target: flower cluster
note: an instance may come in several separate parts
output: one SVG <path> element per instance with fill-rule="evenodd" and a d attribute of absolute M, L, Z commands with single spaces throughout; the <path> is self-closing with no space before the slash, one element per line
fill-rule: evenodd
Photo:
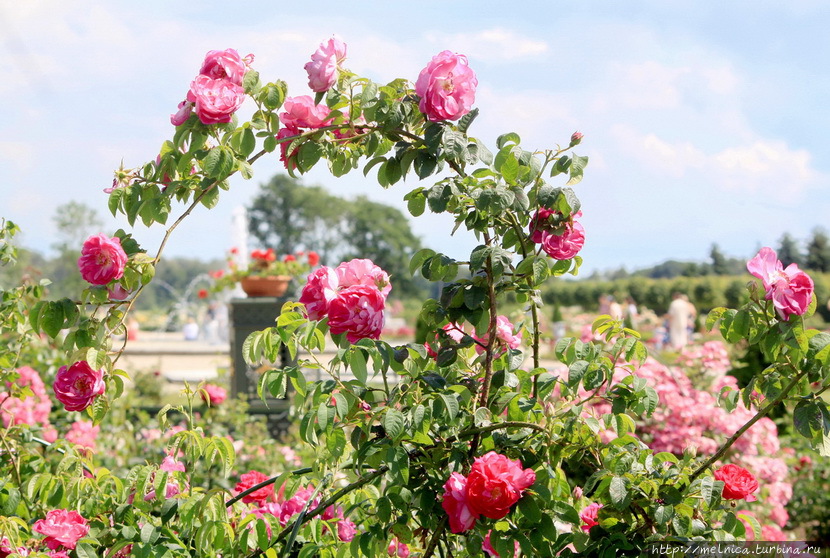
<path fill-rule="evenodd" d="M 546 254 L 557 260 L 565 260 L 570 259 L 577 255 L 584 245 L 585 239 L 584 228 L 576 219 L 582 216 L 581 211 L 566 219 L 560 212 L 542 207 L 540 207 L 532 219 L 530 225 L 530 237 L 533 242 L 540 245 Z"/>
<path fill-rule="evenodd" d="M 231 287 L 241 280 L 246 277 L 274 277 L 278 276 L 289 277 L 301 276 L 320 263 L 320 257 L 316 251 L 299 251 L 292 254 L 286 254 L 278 257 L 276 253 L 271 247 L 265 250 L 256 249 L 250 252 L 250 261 L 246 268 L 240 269 L 234 258 L 237 253 L 237 249 L 232 249 L 227 260 L 228 270 L 217 270 L 209 273 L 214 282 L 214 290 L 220 290 Z"/>
<path fill-rule="evenodd" d="M 354 259 L 339 265 L 336 269 L 324 266 L 310 274 L 302 291 L 299 301 L 305 305 L 307 315 L 313 320 L 321 320 L 327 317 L 331 334 L 345 334 L 349 342 L 354 343 L 363 338 L 378 339 L 383 328 L 386 297 L 392 288 L 388 274 L 368 259 Z"/>
<path fill-rule="evenodd" d="M 0 392 L 0 409 L 3 425 L 7 427 L 12 424 L 40 425 L 45 428 L 50 428 L 49 416 L 51 409 L 51 401 L 47 395 L 45 386 L 37 371 L 29 367 L 21 367 L 16 370 L 18 377 L 14 383 L 21 388 L 28 388 L 32 391 L 32 395 L 20 398 L 13 396 L 7 391 Z"/>
<path fill-rule="evenodd" d="M 754 276 L 762 280 L 765 291 L 765 300 L 772 300 L 777 313 L 782 320 L 787 321 L 791 315 L 801 315 L 805 314 L 812 300 L 814 287 L 813 280 L 794 263 L 784 268 L 782 262 L 778 259 L 775 251 L 767 246 L 760 250 L 758 254 L 747 263 L 747 269 Z"/>
<path fill-rule="evenodd" d="M 206 125 L 230 122 L 233 115 L 240 107 L 245 98 L 245 92 L 242 86 L 243 79 L 253 58 L 250 54 L 243 59 L 235 49 L 227 49 L 223 51 L 212 50 L 207 53 L 199 74 L 191 83 L 186 99 L 178 105 L 178 111 L 171 116 L 171 123 L 175 126 L 179 126 L 186 122 L 194 109 L 200 121 Z"/>
<path fill-rule="evenodd" d="M 523 469 L 521 462 L 517 460 L 512 460 L 501 454 L 491 451 L 473 461 L 469 475 L 465 477 L 459 473 L 452 473 L 445 484 L 442 505 L 449 517 L 450 528 L 453 533 L 461 533 L 472 528 L 481 515 L 493 519 L 500 519 L 506 516 L 512 507 L 522 496 L 525 490 L 534 484 L 536 476 L 532 469 Z"/>
<path fill-rule="evenodd" d="M 311 485 L 299 489 L 289 498 L 285 498 L 285 484 L 280 488 L 279 493 L 275 492 L 273 483 L 244 496 L 241 502 L 257 506 L 249 509 L 248 513 L 261 517 L 268 515 L 275 517 L 284 528 L 295 516 L 308 507 L 316 507 L 319 503 L 319 496 L 313 498 L 315 490 Z M 325 509 L 320 516 L 322 520 L 336 522 L 338 537 L 341 541 L 347 542 L 352 540 L 356 533 L 356 526 L 352 521 L 345 517 L 343 507 L 332 505 Z M 235 487 L 235 492 L 239 494 L 270 478 L 258 471 L 250 471 L 240 476 L 240 480 Z"/>

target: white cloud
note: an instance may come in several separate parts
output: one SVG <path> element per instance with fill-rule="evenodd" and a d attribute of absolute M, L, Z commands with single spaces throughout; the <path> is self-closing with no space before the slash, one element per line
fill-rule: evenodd
<path fill-rule="evenodd" d="M 14 168 L 18 172 L 24 172 L 30 170 L 34 164 L 35 158 L 35 148 L 31 144 L 17 141 L 0 141 L 0 159 Z"/>
<path fill-rule="evenodd" d="M 514 60 L 522 58 L 535 57 L 546 54 L 549 50 L 549 44 L 543 40 L 533 39 L 522 35 L 512 30 L 500 28 L 494 28 L 471 33 L 457 33 L 453 34 L 435 33 L 429 33 L 426 37 L 427 41 L 441 49 L 449 49 L 476 58 L 490 60 Z"/>
<path fill-rule="evenodd" d="M 785 142 L 760 139 L 751 144 L 726 149 L 714 155 L 712 159 L 719 181 L 727 187 L 767 196 L 781 203 L 791 203 L 801 199 L 806 190 L 814 184 L 819 175 L 812 167 L 810 153 L 804 150 L 793 150 Z"/>

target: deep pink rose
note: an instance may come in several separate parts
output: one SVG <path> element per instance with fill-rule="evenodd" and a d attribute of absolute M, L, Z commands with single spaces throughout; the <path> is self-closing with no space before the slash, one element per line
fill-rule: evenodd
<path fill-rule="evenodd" d="M 288 150 L 293 140 L 288 140 L 283 142 L 279 143 L 280 151 L 280 159 L 287 170 L 292 171 L 297 168 L 296 158 L 299 151 L 299 146 L 294 148 L 289 155 Z M 286 127 L 280 129 L 276 137 L 279 140 L 296 136 L 300 134 L 300 130 Z"/>
<path fill-rule="evenodd" d="M 756 256 L 747 263 L 747 269 L 752 275 L 761 279 L 766 292 L 765 298 L 772 301 L 777 312 L 781 319 L 787 321 L 790 315 L 803 315 L 811 302 L 814 286 L 813 280 L 794 263 L 784 269 L 782 262 L 777 259 L 776 252 L 768 247 L 763 247 Z"/>
<path fill-rule="evenodd" d="M 442 506 L 449 517 L 450 530 L 454 533 L 462 533 L 472 528 L 480 515 L 470 507 L 467 497 L 467 479 L 459 473 L 452 473 L 444 486 L 445 491 L 443 495 Z"/>
<path fill-rule="evenodd" d="M 536 479 L 535 472 L 531 469 L 523 469 L 520 461 L 510 459 L 503 455 L 490 451 L 474 461 L 467 479 L 467 498 L 470 508 L 477 513 L 493 519 L 499 519 L 505 517 L 512 506 L 521 498 L 523 491 L 532 485 Z"/>
<path fill-rule="evenodd" d="M 584 531 L 589 532 L 592 527 L 598 525 L 598 511 L 604 506 L 599 503 L 591 503 L 582 510 L 579 515 L 583 523 L 580 528 Z"/>
<path fill-rule="evenodd" d="M 532 242 L 540 244 L 544 241 L 544 233 L 549 232 L 555 227 L 549 223 L 549 218 L 560 212 L 543 207 L 537 209 L 536 213 L 531 220 L 529 229 L 531 234 L 530 238 Z"/>
<path fill-rule="evenodd" d="M 240 476 L 240 480 L 235 487 L 235 492 L 238 494 L 262 482 L 266 481 L 269 477 L 258 471 L 253 470 Z M 261 506 L 265 501 L 271 499 L 274 494 L 274 485 L 270 484 L 247 495 L 242 498 L 243 503 L 255 503 Z"/>
<path fill-rule="evenodd" d="M 733 500 L 744 499 L 748 502 L 755 501 L 757 498 L 752 494 L 759 489 L 759 484 L 751 472 L 735 464 L 727 464 L 714 471 L 714 478 L 724 482 L 722 497 L 727 500 Z"/>
<path fill-rule="evenodd" d="M 227 397 L 227 391 L 223 387 L 213 384 L 206 384 L 203 388 L 207 394 L 209 402 L 211 406 L 215 406 L 219 405 L 225 401 Z M 202 395 L 203 400 L 205 395 Z"/>
<path fill-rule="evenodd" d="M 48 512 L 45 518 L 35 522 L 32 529 L 36 532 L 46 536 L 44 542 L 51 550 L 56 550 L 61 546 L 71 549 L 75 549 L 77 541 L 87 535 L 89 531 L 89 527 L 85 518 L 75 511 L 63 509 L 56 509 Z"/>
<path fill-rule="evenodd" d="M 387 555 L 391 557 L 404 558 L 408 558 L 410 555 L 410 551 L 408 545 L 400 541 L 395 537 L 390 542 L 387 548 Z"/>
<path fill-rule="evenodd" d="M 369 259 L 354 259 L 347 262 L 341 263 L 336 269 L 340 287 L 343 288 L 356 285 L 374 286 L 379 290 L 384 297 L 387 297 L 392 287 L 389 276 L 383 269 L 376 265 Z"/>
<path fill-rule="evenodd" d="M 120 279 L 123 275 L 127 260 L 127 256 L 121 245 L 120 239 L 116 237 L 110 238 L 103 234 L 91 235 L 84 243 L 78 263 L 80 272 L 84 280 L 94 285 L 105 285 L 111 281 Z"/>
<path fill-rule="evenodd" d="M 280 519 L 281 525 L 285 526 L 293 516 L 301 512 L 312 497 L 314 493 L 314 487 L 310 484 L 305 488 L 298 489 L 291 498 L 281 504 Z M 319 496 L 311 502 L 310 507 L 315 507 L 319 502 Z M 327 519 L 331 519 L 334 515 L 329 515 Z M 279 490 L 282 493 L 284 486 Z M 325 516 L 328 510 L 323 515 Z M 342 507 L 341 514 L 342 516 Z"/>
<path fill-rule="evenodd" d="M 309 78 L 309 87 L 316 92 L 323 92 L 328 90 L 336 83 L 339 73 L 339 69 L 346 57 L 347 47 L 343 42 L 336 38 L 332 38 L 321 44 L 311 56 L 311 61 L 307 63 L 304 67 L 308 74 Z"/>
<path fill-rule="evenodd" d="M 542 249 L 551 257 L 558 260 L 564 260 L 574 258 L 583 247 L 585 241 L 584 228 L 578 221 L 573 221 L 573 223 L 565 226 L 565 229 L 560 236 L 555 233 L 543 233 Z"/>
<path fill-rule="evenodd" d="M 187 101 L 193 103 L 197 115 L 202 123 L 206 125 L 230 122 L 234 113 L 239 109 L 245 99 L 244 89 L 239 85 L 223 79 L 213 79 L 205 75 L 198 75 L 191 83 L 190 89 L 187 95 Z"/>
<path fill-rule="evenodd" d="M 384 320 L 385 299 L 379 290 L 373 286 L 361 285 L 355 285 L 341 290 L 330 303 L 328 309 L 329 327 L 332 334 L 346 333 L 347 338 L 350 343 L 355 343 L 363 338 L 378 339 L 383 328 Z"/>
<path fill-rule="evenodd" d="M 177 113 L 171 114 L 170 119 L 171 123 L 175 126 L 179 126 L 186 122 L 190 116 L 194 108 L 194 104 L 187 100 L 179 102 Z"/>
<path fill-rule="evenodd" d="M 521 344 L 522 337 L 521 332 L 514 335 L 514 326 L 506 316 L 500 315 L 497 317 L 496 338 L 507 347 L 513 349 L 517 349 Z M 473 336 L 480 343 L 475 346 L 477 353 L 482 354 L 485 349 L 480 345 L 487 345 L 489 337 L 486 334 L 482 337 Z M 503 353 L 503 350 L 497 353 L 499 354 Z"/>
<path fill-rule="evenodd" d="M 339 286 L 338 276 L 334 269 L 324 266 L 319 268 L 310 274 L 300 296 L 299 302 L 305 305 L 307 316 L 313 320 L 321 320 L 327 315 L 330 302 L 336 297 Z"/>
<path fill-rule="evenodd" d="M 487 533 L 483 542 L 482 549 L 492 558 L 500 558 L 500 556 L 496 550 L 493 547 L 491 543 L 491 536 L 492 530 L 487 532 Z M 518 541 L 514 541 L 514 557 L 519 555 L 520 546 Z"/>
<path fill-rule="evenodd" d="M 280 120 L 285 127 L 293 129 L 308 128 L 316 129 L 326 126 L 331 122 L 330 110 L 326 105 L 320 104 L 318 106 L 310 96 L 304 95 L 305 96 L 290 97 L 286 98 L 283 105 L 284 112 L 279 113 Z"/>
<path fill-rule="evenodd" d="M 430 121 L 437 122 L 445 120 L 457 120 L 470 110 L 475 99 L 475 91 L 478 83 L 474 72 L 469 68 L 466 56 L 455 54 L 449 51 L 445 50 L 432 58 L 431 62 L 421 71 L 415 85 L 416 94 L 420 97 L 419 109 Z"/>
<path fill-rule="evenodd" d="M 105 385 L 103 378 L 103 370 L 93 370 L 87 361 L 79 361 L 69 366 L 63 366 L 58 370 L 53 385 L 53 389 L 57 398 L 64 406 L 67 411 L 82 411 L 88 407 L 96 397 L 104 393 Z"/>
<path fill-rule="evenodd" d="M 235 49 L 227 49 L 223 51 L 212 50 L 207 53 L 201 69 L 199 73 L 215 80 L 226 80 L 234 84 L 241 86 L 245 74 L 247 70 L 246 64 Z"/>

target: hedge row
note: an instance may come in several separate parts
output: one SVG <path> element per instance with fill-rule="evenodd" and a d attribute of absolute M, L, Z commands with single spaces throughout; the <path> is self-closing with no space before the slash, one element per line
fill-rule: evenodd
<path fill-rule="evenodd" d="M 588 311 L 597 311 L 600 295 L 612 295 L 621 302 L 628 296 L 632 297 L 638 306 L 650 308 L 658 314 L 666 313 L 674 291 L 686 294 L 699 312 L 704 313 L 716 307 L 723 306 L 735 308 L 746 302 L 748 295 L 746 285 L 755 278 L 746 274 L 737 276 L 725 276 L 679 277 L 668 279 L 656 279 L 640 277 L 631 277 L 610 281 L 582 280 L 561 280 L 549 282 L 543 293 L 543 299 L 548 305 L 571 306 L 579 306 Z M 830 274 L 810 272 L 815 284 L 815 291 L 818 303 L 817 311 L 825 321 L 830 321 L 830 312 L 826 306 L 830 295 Z"/>

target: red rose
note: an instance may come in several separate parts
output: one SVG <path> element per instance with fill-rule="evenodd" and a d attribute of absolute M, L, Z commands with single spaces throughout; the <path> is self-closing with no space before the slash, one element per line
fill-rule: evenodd
<path fill-rule="evenodd" d="M 754 476 L 747 470 L 739 466 L 732 464 L 728 464 L 714 471 L 714 478 L 724 482 L 722 497 L 728 500 L 733 500 L 744 499 L 749 502 L 754 501 L 757 499 L 753 494 L 760 486 Z"/>
<path fill-rule="evenodd" d="M 235 492 L 240 493 L 256 485 L 269 479 L 269 477 L 258 471 L 253 470 L 240 476 L 240 480 L 235 487 Z M 267 500 L 273 497 L 274 493 L 274 486 L 272 484 L 259 489 L 243 497 L 242 501 L 245 503 L 256 503 L 261 505 Z"/>
<path fill-rule="evenodd" d="M 467 500 L 470 507 L 473 511 L 492 519 L 499 519 L 505 517 L 513 505 L 521 498 L 523 491 L 532 485 L 536 481 L 535 472 L 531 469 L 523 469 L 520 461 L 511 459 L 492 451 L 475 460 L 467 479 Z"/>

